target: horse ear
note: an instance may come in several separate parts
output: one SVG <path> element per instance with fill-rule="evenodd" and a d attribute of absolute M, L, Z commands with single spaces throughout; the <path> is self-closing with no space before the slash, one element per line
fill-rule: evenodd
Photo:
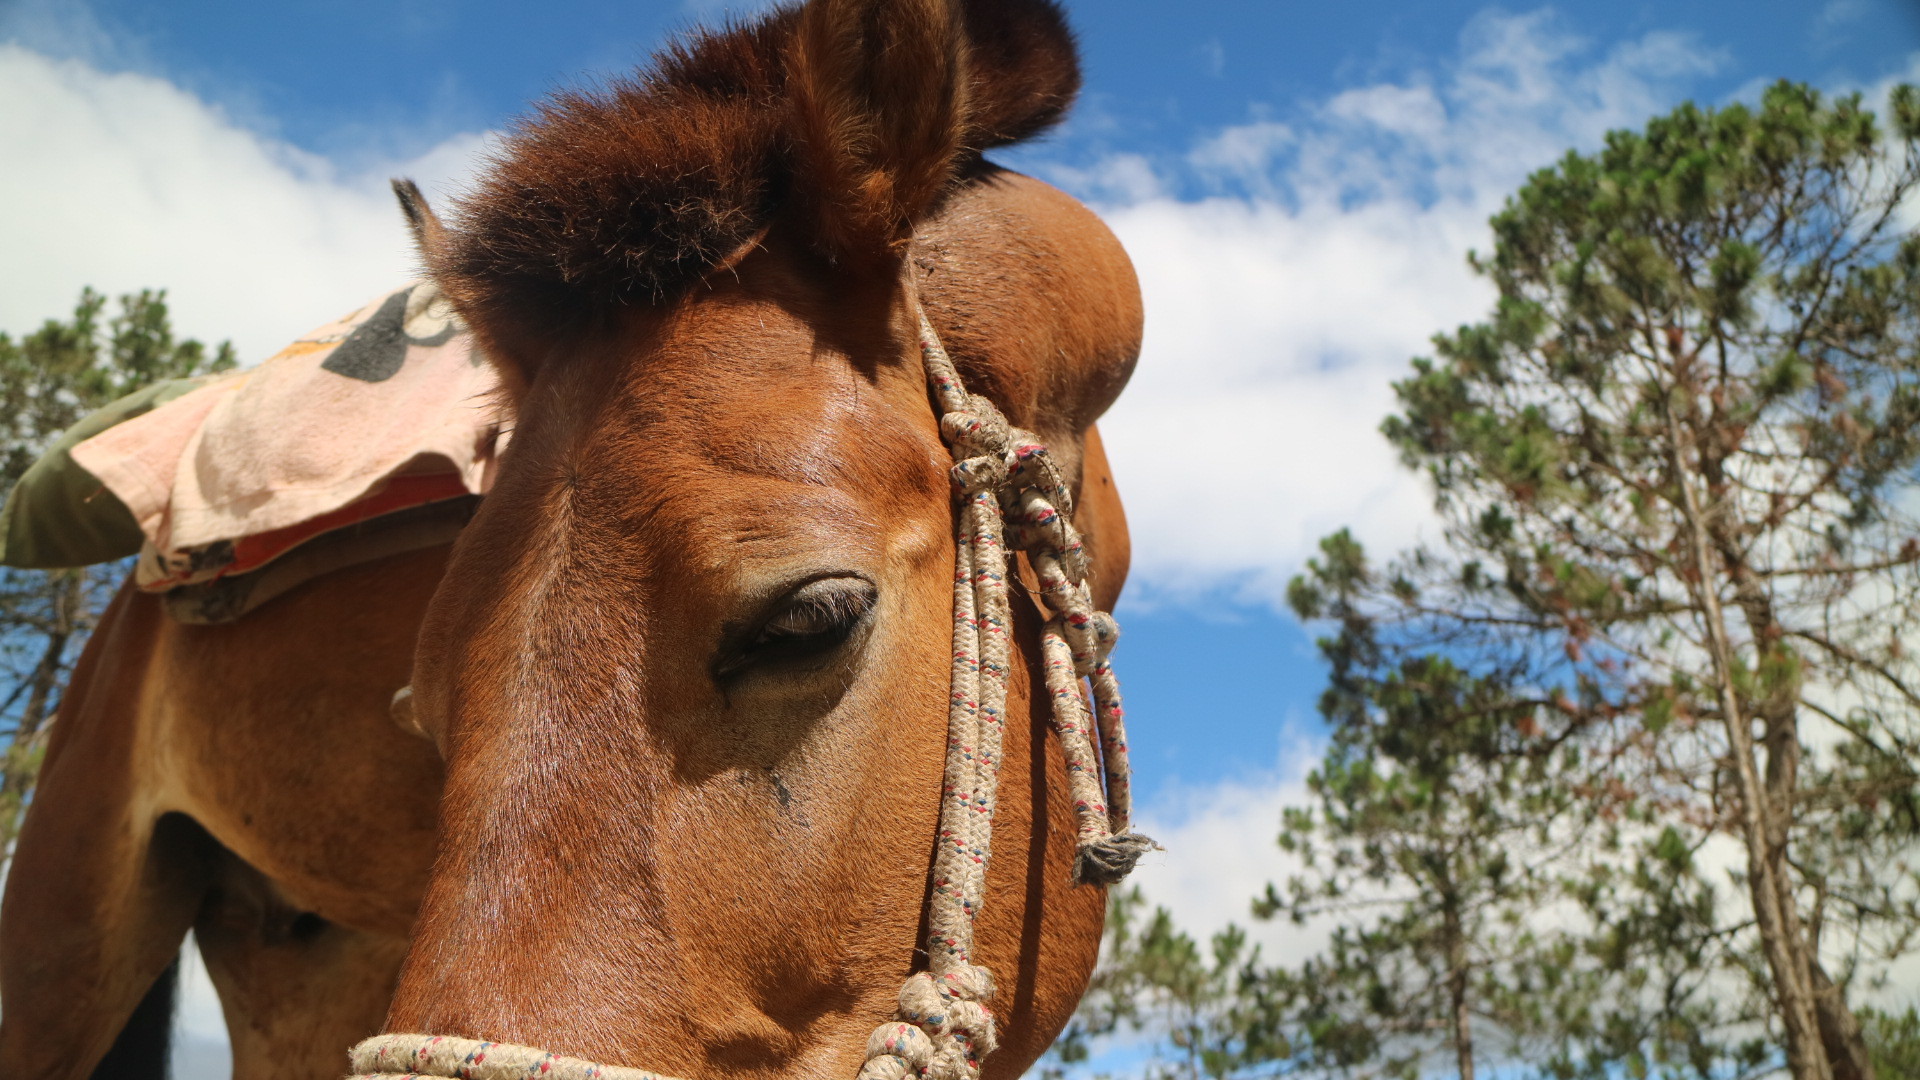
<path fill-rule="evenodd" d="M 787 67 L 797 140 L 794 191 L 819 246 L 830 256 L 856 259 L 896 253 L 911 234 L 915 222 L 933 207 L 950 183 L 967 128 L 967 57 L 964 25 L 955 0 L 813 0 L 800 13 Z"/>
<path fill-rule="evenodd" d="M 427 202 L 416 183 L 409 178 L 393 178 L 391 185 L 406 218 L 422 260 L 430 267 L 434 265 L 436 254 L 444 249 L 446 230 Z"/>

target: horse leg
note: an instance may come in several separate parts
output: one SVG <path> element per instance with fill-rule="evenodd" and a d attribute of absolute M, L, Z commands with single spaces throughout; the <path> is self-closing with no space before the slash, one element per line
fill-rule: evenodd
<path fill-rule="evenodd" d="M 16 846 L 0 920 L 0 1076 L 52 1080 L 81 1080 L 91 1075 L 151 989 L 174 961 L 207 887 L 213 847 L 204 833 L 183 817 L 159 812 L 158 779 L 147 765 L 152 724 L 139 691 L 151 660 L 158 604 L 121 591 L 85 649 L 57 718 L 36 790 Z"/>
<path fill-rule="evenodd" d="M 178 988 L 179 965 L 177 959 L 159 976 L 138 1005 L 107 1054 L 94 1069 L 91 1080 L 167 1080 L 171 1054 L 171 1040 Z"/>
<path fill-rule="evenodd" d="M 225 855 L 194 931 L 209 972 L 225 1008 L 233 1054 L 233 1080 L 334 1080 L 346 1070 L 346 1049 L 380 1027 L 408 942 L 404 936 L 373 933 L 332 922 L 291 902 L 279 887 L 238 858 Z"/>
<path fill-rule="evenodd" d="M 433 851 L 441 766 L 434 744 L 403 732 L 392 719 L 393 692 L 409 682 L 419 618 L 445 566 L 445 548 L 420 550 L 339 570 L 291 590 L 237 622 L 212 626 L 164 625 L 151 696 L 164 702 L 168 722 L 160 748 L 178 788 L 174 804 L 199 822 L 220 848 L 194 931 L 228 1021 L 236 1080 L 334 1080 L 345 1072 L 348 1047 L 381 1030 Z"/>

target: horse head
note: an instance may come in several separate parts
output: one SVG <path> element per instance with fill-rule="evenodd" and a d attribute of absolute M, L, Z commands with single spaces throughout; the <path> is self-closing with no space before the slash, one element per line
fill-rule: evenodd
<path fill-rule="evenodd" d="M 514 423 L 495 485 L 459 541 L 421 633 L 414 671 L 414 723 L 439 746 L 447 768 L 438 853 L 388 1021 L 389 1030 L 495 1040 L 682 1076 L 853 1077 L 907 975 L 926 963 L 928 892 L 945 765 L 954 594 L 955 494 L 918 340 L 924 312 L 970 386 L 1049 443 L 1078 495 L 1096 600 L 1109 607 L 1126 572 L 1126 531 L 1092 424 L 1124 385 L 1140 344 L 1139 292 L 1126 257 L 1104 225 L 1063 193 L 985 163 L 979 151 L 1027 138 L 1056 122 L 1078 89 L 1075 49 L 1049 0 L 816 0 L 670 47 L 647 73 L 599 92 L 560 94 L 517 128 L 444 224 L 403 191 L 428 268 L 501 375 Z M 999 1077 L 1030 1066 L 1070 1016 L 1097 955 L 1104 890 L 1070 882 L 1076 830 L 1037 662 L 1038 608 L 1016 594 L 1004 769 L 977 953 L 998 978 Z"/>

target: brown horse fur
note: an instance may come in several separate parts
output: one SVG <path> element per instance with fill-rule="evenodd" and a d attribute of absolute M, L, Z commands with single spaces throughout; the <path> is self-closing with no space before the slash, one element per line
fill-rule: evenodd
<path fill-rule="evenodd" d="M 1077 59 L 1064 19 L 1050 0 L 976 0 L 957 9 L 947 0 L 834 0 L 778 10 L 757 23 L 695 36 L 662 52 L 653 70 L 596 92 L 558 93 L 514 129 L 476 192 L 457 207 L 449 243 L 427 249 L 432 274 L 463 310 L 478 316 L 489 352 L 519 372 L 565 348 L 592 319 L 624 306 L 662 301 L 680 294 L 782 215 L 801 225 L 810 242 L 830 258 L 859 258 L 895 246 L 979 151 L 1037 134 L 1061 118 L 1080 86 Z"/>
<path fill-rule="evenodd" d="M 969 114 L 966 48 L 956 9 L 945 0 L 828 0 L 803 9 L 789 50 L 788 71 L 796 155 L 793 171 L 795 207 L 824 251 L 859 256 L 888 255 L 909 236 L 914 221 L 939 197 L 951 179 Z"/>
<path fill-rule="evenodd" d="M 972 385 L 1052 443 L 1075 477 L 1101 605 L 1115 600 L 1128 564 L 1125 524 L 1093 423 L 1124 385 L 1140 343 L 1139 293 L 1127 258 L 1098 219 L 1059 191 L 981 162 L 978 147 L 1045 127 L 1072 96 L 1071 47 L 1052 5 L 1034 0 L 816 2 L 667 54 L 653 73 L 606 96 L 564 98 L 522 129 L 447 228 L 407 198 L 429 264 L 507 376 L 517 427 L 495 487 L 453 550 L 401 556 L 311 582 L 228 628 L 170 624 L 152 598 L 124 593 L 91 643 L 64 708 L 0 914 L 0 1076 L 84 1078 L 189 925 L 197 928 L 235 1033 L 236 1080 L 337 1076 L 346 1044 L 385 1027 L 520 1042 L 683 1076 L 850 1077 L 920 949 L 944 749 L 953 540 L 947 466 L 914 343 L 922 305 Z M 1002 1042 L 988 1076 L 1010 1079 L 1035 1061 L 1072 1012 L 1096 954 L 1104 896 L 1069 883 L 1074 821 L 1036 670 L 1037 608 L 1022 601 L 994 855 L 977 951 L 998 977 Z M 835 139 L 857 189 L 808 192 L 808 136 Z M 398 733 L 385 703 L 409 679 L 422 741 Z"/>

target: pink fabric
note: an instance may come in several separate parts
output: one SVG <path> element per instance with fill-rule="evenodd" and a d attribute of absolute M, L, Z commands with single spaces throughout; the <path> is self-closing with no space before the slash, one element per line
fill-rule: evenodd
<path fill-rule="evenodd" d="M 216 577 L 218 557 L 204 554 L 213 545 L 310 521 L 377 492 L 387 479 L 400 473 L 455 472 L 468 492 L 480 494 L 497 441 L 499 418 L 495 371 L 470 349 L 469 338 L 431 284 L 391 293 L 340 321 L 318 328 L 261 365 L 198 389 L 74 447 L 72 456 L 127 504 L 150 543 L 137 572 L 144 588 Z M 371 322 L 375 324 L 346 354 L 377 360 L 370 378 L 365 363 L 343 365 L 348 373 L 323 367 L 348 337 Z"/>
<path fill-rule="evenodd" d="M 71 456 L 127 505 L 150 543 L 165 534 L 166 516 L 182 451 L 192 441 L 214 407 L 232 396 L 250 372 L 243 372 L 191 391 L 145 414 L 111 428 L 71 449 Z"/>

